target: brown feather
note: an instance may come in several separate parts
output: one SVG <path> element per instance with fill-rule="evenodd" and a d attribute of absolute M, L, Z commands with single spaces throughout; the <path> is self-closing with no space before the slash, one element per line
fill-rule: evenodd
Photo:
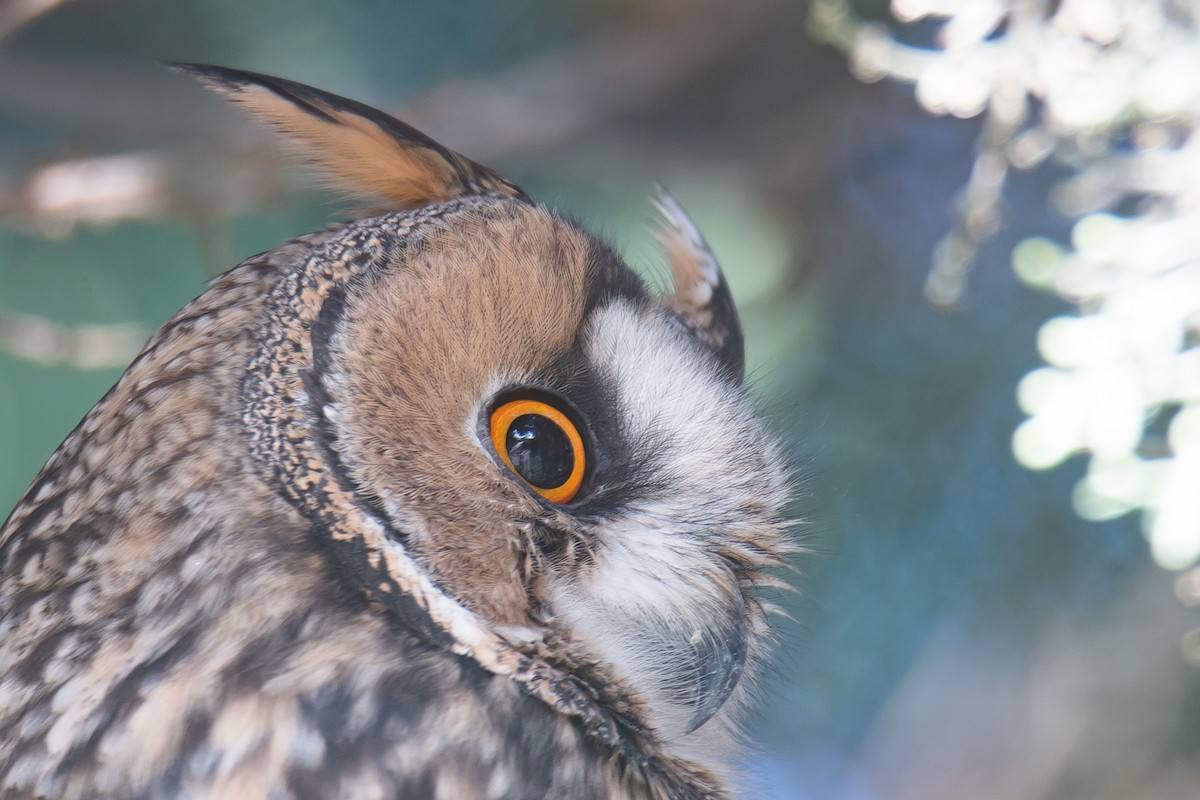
<path fill-rule="evenodd" d="M 655 204 L 660 214 L 660 222 L 655 232 L 670 266 L 674 290 L 663 300 L 666 307 L 676 314 L 697 340 L 716 355 L 728 376 L 740 383 L 744 372 L 744 347 L 740 324 L 729 286 L 713 253 L 695 224 L 672 195 L 660 186 Z"/>
<path fill-rule="evenodd" d="M 171 65 L 197 78 L 207 87 L 233 101 L 289 136 L 313 167 L 326 176 L 335 187 L 351 195 L 373 198 L 389 209 L 412 208 L 467 195 L 492 191 L 515 197 L 526 197 L 518 187 L 491 170 L 441 145 L 405 123 L 358 102 L 286 80 L 250 72 L 197 64 L 175 64 Z"/>

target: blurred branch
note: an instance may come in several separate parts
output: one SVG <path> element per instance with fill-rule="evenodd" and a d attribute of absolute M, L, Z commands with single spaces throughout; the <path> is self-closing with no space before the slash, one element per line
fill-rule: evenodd
<path fill-rule="evenodd" d="M 979 247 L 996 233 L 1000 225 L 1001 198 L 1010 163 L 1009 147 L 1029 123 L 1029 97 L 1039 86 L 1022 55 L 1032 52 L 1040 45 L 1040 32 L 1048 11 L 1043 0 L 978 0 L 946 5 L 924 0 L 893 2 L 893 14 L 900 22 L 913 22 L 929 16 L 948 18 L 939 32 L 940 48 L 920 48 L 897 42 L 885 25 L 859 19 L 850 0 L 815 0 L 809 20 L 813 35 L 845 52 L 854 73 L 864 82 L 889 78 L 915 84 L 918 100 L 929 112 L 966 118 L 984 114 L 984 126 L 976 142 L 976 156 L 968 182 L 959 195 L 953 227 L 936 246 L 925 288 L 928 300 L 941 307 L 953 307 L 961 300 L 969 271 Z M 1003 26 L 1004 34 L 992 37 Z"/>
<path fill-rule="evenodd" d="M 0 5 L 0 45 L 19 30 L 34 20 L 58 6 L 68 1 L 66 0 L 10 0 Z"/>
<path fill-rule="evenodd" d="M 41 234 L 49 238 L 57 238 L 65 235 L 78 224 L 108 224 L 125 219 L 150 219 L 163 215 L 170 207 L 164 160 L 155 154 L 133 153 L 122 155 L 61 161 L 39 168 L 26 179 L 21 191 L 0 193 L 0 209 L 5 215 L 30 219 Z"/>
<path fill-rule="evenodd" d="M 774 3 L 765 2 L 671 4 L 669 13 L 657 13 L 653 19 L 637 18 L 618 31 L 597 34 L 563 50 L 535 56 L 494 76 L 448 82 L 400 111 L 402 117 L 427 130 L 442 132 L 458 149 L 482 160 L 497 160 L 559 143 L 621 114 L 649 107 L 675 86 L 709 66 L 771 22 Z"/>
<path fill-rule="evenodd" d="M 17 313 L 0 309 L 0 349 L 22 359 L 43 366 L 65 365 L 81 369 L 99 369 L 125 366 L 137 354 L 149 333 L 139 326 L 130 324 L 92 325 L 69 328 L 34 315 Z"/>
<path fill-rule="evenodd" d="M 1200 337 L 1200 111 L 1200 7 L 1161 0 L 892 0 L 892 14 L 901 23 L 927 19 L 936 22 L 934 44 L 922 52 L 896 42 L 886 28 L 856 19 L 850 0 L 815 0 L 811 21 L 816 34 L 846 51 L 857 72 L 866 79 L 892 77 L 915 83 L 916 98 L 930 113 L 985 117 L 972 175 L 959 200 L 956 223 L 937 248 L 926 288 L 932 302 L 949 306 L 961 298 L 966 272 L 978 249 L 997 229 L 1003 187 L 1010 167 L 1030 168 L 1051 157 L 1074 173 L 1047 198 L 1074 221 L 1070 248 L 1045 239 L 1026 240 L 1012 255 L 1019 278 L 1076 305 L 1078 313 L 1047 320 L 1039 333 L 1039 348 L 1048 366 L 1027 374 L 1018 387 L 1019 404 L 1029 416 L 1013 434 L 1016 460 L 1032 469 L 1049 469 L 1077 453 L 1091 456 L 1087 476 L 1076 486 L 1074 507 L 1083 517 L 1102 521 L 1139 509 L 1154 559 L 1166 569 L 1184 570 L 1200 561 Z"/>

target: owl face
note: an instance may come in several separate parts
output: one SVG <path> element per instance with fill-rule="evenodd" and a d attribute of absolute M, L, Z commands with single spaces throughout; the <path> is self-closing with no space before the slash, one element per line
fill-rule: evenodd
<path fill-rule="evenodd" d="M 728 361 L 708 347 L 603 244 L 541 208 L 514 198 L 467 202 L 415 228 L 376 273 L 348 285 L 342 298 L 326 306 L 313 343 L 326 435 L 348 480 L 404 537 L 405 545 L 455 598 L 496 627 L 515 637 L 542 638 L 550 628 L 629 683 L 648 701 L 664 734 L 684 736 L 713 716 L 739 682 L 751 629 L 761 624 L 750 591 L 753 573 L 768 561 L 784 489 L 779 455 L 761 428 Z"/>

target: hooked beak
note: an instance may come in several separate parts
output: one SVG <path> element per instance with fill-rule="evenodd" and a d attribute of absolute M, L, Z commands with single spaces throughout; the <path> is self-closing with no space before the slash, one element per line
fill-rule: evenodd
<path fill-rule="evenodd" d="M 690 587 L 712 591 L 709 597 L 690 595 L 696 602 L 677 610 L 657 601 L 662 598 L 627 593 L 602 597 L 589 593 L 571 594 L 578 585 L 566 584 L 566 589 L 552 598 L 552 604 L 568 629 L 575 632 L 599 659 L 608 663 L 629 688 L 649 704 L 658 730 L 668 737 L 693 733 L 711 719 L 727 702 L 744 674 L 747 657 L 749 624 L 745 599 L 731 574 L 727 583 L 718 576 L 712 577 L 708 586 Z"/>
<path fill-rule="evenodd" d="M 675 667 L 664 687 L 667 699 L 691 712 L 685 729 L 685 733 L 692 733 L 709 720 L 726 702 L 736 687 L 744 671 L 747 648 L 746 633 L 741 595 L 735 592 L 736 605 L 720 625 L 709 628 L 701 628 L 685 631 L 675 630 L 663 638 L 675 659 Z"/>

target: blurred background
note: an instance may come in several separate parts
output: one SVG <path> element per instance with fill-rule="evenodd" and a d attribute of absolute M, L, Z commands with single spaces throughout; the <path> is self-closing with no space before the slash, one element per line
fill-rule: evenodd
<path fill-rule="evenodd" d="M 744 768 L 748 796 L 765 799 L 1194 798 L 1200 796 L 1200 614 L 1200 208 L 1198 4 L 1184 0 L 654 0 L 409 2 L 310 0 L 263 4 L 215 0 L 0 0 L 0 509 L 12 506 L 57 444 L 119 375 L 147 336 L 219 271 L 337 217 L 344 207 L 279 157 L 268 136 L 157 59 L 211 62 L 285 76 L 380 106 L 513 179 L 542 201 L 591 224 L 651 276 L 663 271 L 647 227 L 654 181 L 664 182 L 696 219 L 728 272 L 747 331 L 751 379 L 803 480 L 795 511 L 807 519 L 777 661 L 748 727 L 755 747 Z"/>

